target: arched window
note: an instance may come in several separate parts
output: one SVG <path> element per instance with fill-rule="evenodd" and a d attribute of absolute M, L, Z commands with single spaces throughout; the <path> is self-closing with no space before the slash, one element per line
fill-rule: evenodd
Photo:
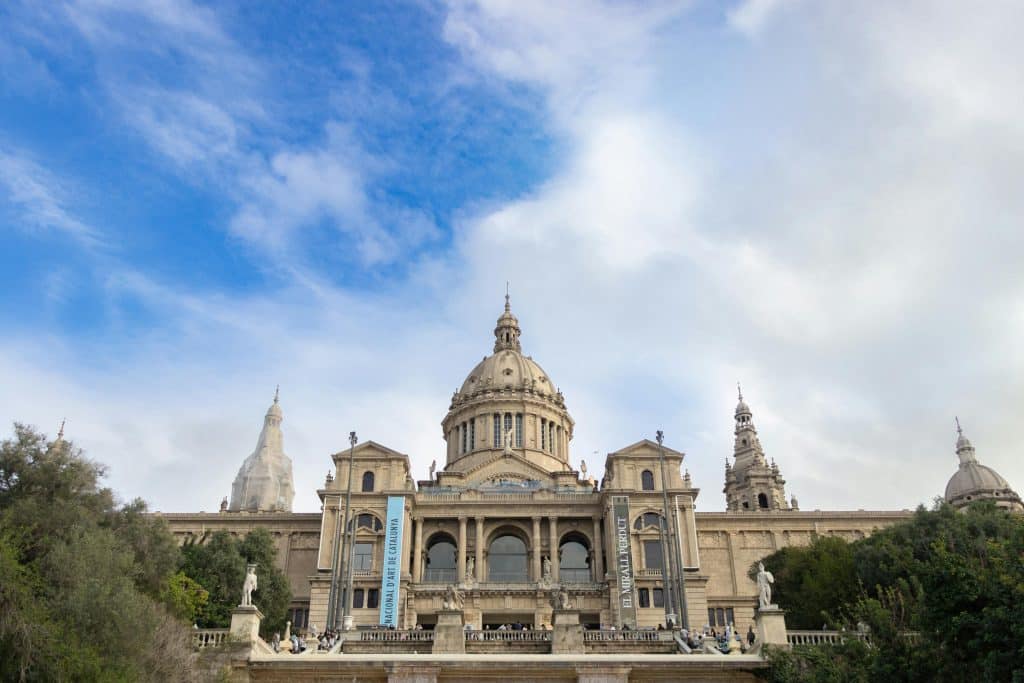
<path fill-rule="evenodd" d="M 589 552 L 585 538 L 576 534 L 565 536 L 559 548 L 559 577 L 561 581 L 571 583 L 582 583 L 591 581 L 591 576 Z"/>
<path fill-rule="evenodd" d="M 456 563 L 456 546 L 452 538 L 444 534 L 439 534 L 432 537 L 428 543 L 427 548 L 426 566 L 424 573 L 424 581 L 430 583 L 448 583 L 456 581 L 457 568 Z"/>
<path fill-rule="evenodd" d="M 488 556 L 489 580 L 497 582 L 528 582 L 526 545 L 518 536 L 504 535 L 497 538 L 491 543 Z"/>
<path fill-rule="evenodd" d="M 368 471 L 363 474 L 362 479 L 362 485 L 361 492 L 372 492 L 374 489 L 375 477 L 373 471 Z"/>
<path fill-rule="evenodd" d="M 501 448 L 503 444 L 502 440 L 501 419 L 500 414 L 496 413 L 493 416 L 493 447 L 497 448 Z"/>
<path fill-rule="evenodd" d="M 647 491 L 651 491 L 655 490 L 653 473 L 649 470 L 644 470 L 641 475 L 642 490 Z"/>
<path fill-rule="evenodd" d="M 380 531 L 383 529 L 383 525 L 379 518 L 369 513 L 358 514 L 356 521 L 357 528 L 366 528 L 375 531 Z"/>
<path fill-rule="evenodd" d="M 637 530 L 642 530 L 649 527 L 660 529 L 662 516 L 660 514 L 653 512 L 646 512 L 637 517 L 634 523 L 634 528 Z"/>
<path fill-rule="evenodd" d="M 515 431 L 515 446 L 520 449 L 523 445 L 523 414 L 517 412 L 516 416 Z"/>
<path fill-rule="evenodd" d="M 764 493 L 758 493 L 758 504 L 761 509 L 768 509 L 769 505 L 767 497 Z"/>

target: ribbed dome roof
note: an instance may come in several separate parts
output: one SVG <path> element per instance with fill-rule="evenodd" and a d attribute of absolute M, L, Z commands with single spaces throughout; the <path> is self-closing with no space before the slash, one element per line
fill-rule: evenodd
<path fill-rule="evenodd" d="M 534 361 L 513 349 L 503 349 L 483 359 L 469 374 L 459 390 L 459 394 L 471 395 L 477 391 L 485 389 L 499 390 L 503 388 L 516 388 L 529 387 L 544 394 L 554 394 L 555 390 L 545 371 Z"/>
<path fill-rule="evenodd" d="M 957 471 L 950 479 L 945 490 L 945 499 L 949 501 L 968 495 L 986 492 L 1010 490 L 1010 484 L 993 469 L 975 461 L 961 464 Z"/>

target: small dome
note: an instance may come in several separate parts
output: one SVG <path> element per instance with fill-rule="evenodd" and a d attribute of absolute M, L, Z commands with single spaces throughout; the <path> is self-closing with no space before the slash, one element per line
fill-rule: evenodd
<path fill-rule="evenodd" d="M 275 391 L 274 399 L 272 404 L 269 408 L 266 415 L 269 417 L 275 417 L 282 420 L 282 411 L 279 404 L 279 386 Z"/>
<path fill-rule="evenodd" d="M 961 464 L 957 471 L 950 479 L 945 490 L 945 498 L 948 502 L 969 496 L 988 497 L 994 492 L 1011 491 L 1009 483 L 993 469 L 974 461 Z"/>

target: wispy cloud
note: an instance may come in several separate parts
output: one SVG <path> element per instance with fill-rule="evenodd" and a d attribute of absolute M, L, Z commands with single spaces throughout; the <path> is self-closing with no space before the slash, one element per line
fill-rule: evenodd
<path fill-rule="evenodd" d="M 9 218 L 9 225 L 34 233 L 54 232 L 70 238 L 84 246 L 95 247 L 101 244 L 100 234 L 96 229 L 80 220 L 67 206 L 75 194 L 67 182 L 52 173 L 24 154 L 0 148 L 0 191 L 12 214 Z"/>

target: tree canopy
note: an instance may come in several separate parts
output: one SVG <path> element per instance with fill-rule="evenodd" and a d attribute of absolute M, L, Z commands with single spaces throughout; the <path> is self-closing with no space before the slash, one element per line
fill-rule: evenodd
<path fill-rule="evenodd" d="M 147 514 L 141 500 L 119 506 L 110 490 L 100 485 L 104 467 L 88 460 L 73 444 L 59 439 L 53 443 L 31 428 L 15 424 L 13 438 L 0 442 L 0 677 L 4 680 L 32 680 L 175 681 L 192 679 L 192 655 L 188 628 L 165 607 L 166 586 L 180 565 L 180 554 L 163 521 Z"/>
<path fill-rule="evenodd" d="M 823 622 L 851 631 L 867 627 L 871 637 L 866 643 L 850 637 L 841 645 L 798 649 L 791 654 L 775 653 L 770 676 L 779 681 L 935 681 L 1024 681 L 1024 549 L 1024 517 L 1008 513 L 989 503 L 977 503 L 962 513 L 942 503 L 930 511 L 920 507 L 910 519 L 850 544 L 834 538 L 818 539 L 806 548 L 786 548 L 763 560 L 775 575 L 778 601 L 786 607 L 790 628 L 815 628 Z"/>

